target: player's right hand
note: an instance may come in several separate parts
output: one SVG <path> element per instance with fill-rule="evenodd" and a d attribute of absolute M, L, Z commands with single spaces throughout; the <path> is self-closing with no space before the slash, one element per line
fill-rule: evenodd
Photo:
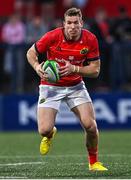
<path fill-rule="evenodd" d="M 47 73 L 45 73 L 42 69 L 42 65 L 43 63 L 39 64 L 35 67 L 36 74 L 37 73 L 40 77 L 40 78 L 47 81 L 48 80 L 48 76 Z"/>

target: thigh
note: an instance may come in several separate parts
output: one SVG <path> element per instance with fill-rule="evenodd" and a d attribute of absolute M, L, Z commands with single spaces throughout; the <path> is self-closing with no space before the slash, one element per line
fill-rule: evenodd
<path fill-rule="evenodd" d="M 91 102 L 87 102 L 82 104 L 81 104 L 73 108 L 72 110 L 77 116 L 80 120 L 83 127 L 87 129 L 91 128 L 92 126 L 96 125 L 95 118 L 95 114 L 93 106 Z"/>
<path fill-rule="evenodd" d="M 44 107 L 39 107 L 37 111 L 38 127 L 40 129 L 42 129 L 42 131 L 48 131 L 52 130 L 55 124 L 55 120 L 57 112 L 57 110 L 52 108 Z"/>
<path fill-rule="evenodd" d="M 86 88 L 84 84 L 85 83 L 80 82 L 82 83 L 80 83 L 77 85 L 70 88 L 69 87 L 69 92 L 67 97 L 66 98 L 66 102 L 70 109 L 74 109 L 73 108 L 82 104 L 83 104 L 87 103 L 92 102 L 92 101 Z"/>
<path fill-rule="evenodd" d="M 39 93 L 38 108 L 37 112 L 38 126 L 39 132 L 42 133 L 42 132 L 47 133 L 51 131 L 54 126 L 55 122 L 56 115 L 58 110 L 59 110 L 59 105 L 60 107 L 62 97 L 61 93 L 58 92 L 57 88 L 51 86 L 41 85 L 40 86 Z"/>
<path fill-rule="evenodd" d="M 60 105 L 62 100 L 65 96 L 66 95 L 62 93 L 61 89 L 60 89 L 56 87 L 45 85 L 40 85 L 39 88 L 39 95 L 38 104 L 38 108 L 46 108 L 44 107 L 49 108 L 51 108 L 57 110 L 59 110 Z"/>

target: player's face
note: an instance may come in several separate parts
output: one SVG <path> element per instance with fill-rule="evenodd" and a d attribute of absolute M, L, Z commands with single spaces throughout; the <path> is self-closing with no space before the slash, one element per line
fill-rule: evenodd
<path fill-rule="evenodd" d="M 81 30 L 83 26 L 83 22 L 80 18 L 79 16 L 66 16 L 65 19 L 64 23 L 65 35 L 66 35 L 68 39 L 75 40 L 76 40 L 80 37 L 81 33 Z"/>

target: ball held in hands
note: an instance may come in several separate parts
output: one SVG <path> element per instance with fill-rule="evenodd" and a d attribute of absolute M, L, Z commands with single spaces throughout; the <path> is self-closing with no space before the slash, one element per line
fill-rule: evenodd
<path fill-rule="evenodd" d="M 42 64 L 42 69 L 46 74 L 47 72 L 48 78 L 48 82 L 55 83 L 60 79 L 59 72 L 59 65 L 56 61 L 52 60 L 46 60 L 44 64 Z"/>

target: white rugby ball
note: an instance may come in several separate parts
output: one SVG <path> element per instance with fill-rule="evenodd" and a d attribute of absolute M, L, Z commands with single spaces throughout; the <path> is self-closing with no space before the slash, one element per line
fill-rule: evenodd
<path fill-rule="evenodd" d="M 43 63 L 42 68 L 48 75 L 48 82 L 55 83 L 60 79 L 59 72 L 59 65 L 56 61 L 50 60 L 46 60 L 44 64 Z"/>

